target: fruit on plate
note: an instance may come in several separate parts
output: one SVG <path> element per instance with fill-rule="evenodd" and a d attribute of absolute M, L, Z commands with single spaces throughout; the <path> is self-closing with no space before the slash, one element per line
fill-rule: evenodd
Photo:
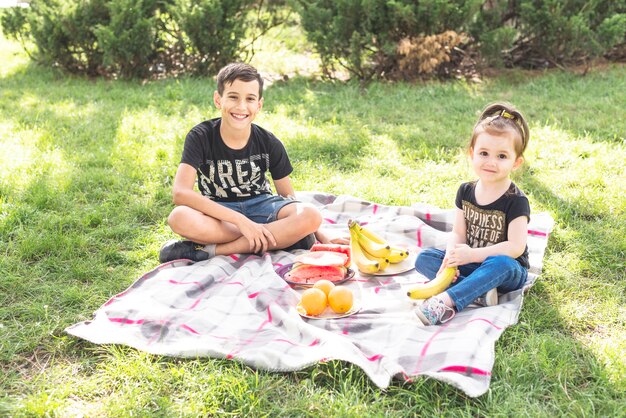
<path fill-rule="evenodd" d="M 367 257 L 364 253 L 364 251 L 358 242 L 358 237 L 356 231 L 350 228 L 351 244 L 351 248 L 353 260 L 357 266 L 358 269 L 363 273 L 370 274 L 378 272 L 380 268 L 380 263 L 376 260 L 371 259 Z"/>
<path fill-rule="evenodd" d="M 311 247 L 310 251 L 312 252 L 327 251 L 341 253 L 346 255 L 347 259 L 344 265 L 346 267 L 351 267 L 351 250 L 349 245 L 335 244 L 328 244 L 316 243 Z"/>
<path fill-rule="evenodd" d="M 333 286 L 329 290 L 328 296 L 321 288 L 313 287 L 306 290 L 301 295 L 300 306 L 308 316 L 317 316 L 321 314 L 325 311 L 326 307 L 330 306 L 331 310 L 337 314 L 344 314 L 350 311 L 354 304 L 354 297 L 351 289 L 344 286 L 336 286 L 332 283 L 329 284 Z"/>
<path fill-rule="evenodd" d="M 348 224 L 351 237 L 351 244 L 352 256 L 356 265 L 362 273 L 371 274 L 384 271 L 390 264 L 398 263 L 407 258 L 409 254 L 408 250 L 391 244 L 368 228 L 364 227 L 355 221 L 350 220 Z"/>
<path fill-rule="evenodd" d="M 352 308 L 354 301 L 353 293 L 350 289 L 344 286 L 336 286 L 328 293 L 328 303 L 331 308 L 335 313 L 342 314 L 348 312 Z"/>
<path fill-rule="evenodd" d="M 316 288 L 309 288 L 303 292 L 300 303 L 302 307 L 308 315 L 312 315 L 315 316 L 320 314 L 326 309 L 327 305 L 327 297 L 325 293 L 321 290 Z"/>
<path fill-rule="evenodd" d="M 344 279 L 346 274 L 346 268 L 342 266 L 322 266 L 307 264 L 294 264 L 294 267 L 284 275 L 284 279 L 292 283 L 311 284 L 321 280 L 327 280 L 332 282 L 336 282 Z"/>
<path fill-rule="evenodd" d="M 330 292 L 335 286 L 335 284 L 331 281 L 324 279 L 317 281 L 313 286 L 313 288 L 317 288 L 321 290 L 328 296 Z"/>
<path fill-rule="evenodd" d="M 348 257 L 346 254 L 332 251 L 315 251 L 301 254 L 295 257 L 294 263 L 298 263 L 311 265 L 324 266 L 345 266 Z"/>
<path fill-rule="evenodd" d="M 447 267 L 442 271 L 432 280 L 426 283 L 420 284 L 408 290 L 407 295 L 413 299 L 425 299 L 443 292 L 447 289 L 452 282 L 456 274 L 457 267 Z"/>

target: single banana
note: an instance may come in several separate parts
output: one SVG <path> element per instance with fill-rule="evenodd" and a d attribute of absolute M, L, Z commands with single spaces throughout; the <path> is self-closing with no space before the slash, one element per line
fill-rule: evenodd
<path fill-rule="evenodd" d="M 375 272 L 379 271 L 380 265 L 378 261 L 367 258 L 364 252 L 359 243 L 357 233 L 352 229 L 350 229 L 351 241 L 350 245 L 351 245 L 352 260 L 357 266 L 360 272 L 368 274 L 377 273 Z"/>
<path fill-rule="evenodd" d="M 408 257 L 409 253 L 407 249 L 392 246 L 390 250 L 390 254 L 387 257 L 390 263 L 398 263 L 402 261 Z"/>
<path fill-rule="evenodd" d="M 385 258 L 389 255 L 390 251 L 390 245 L 386 242 L 383 244 L 373 241 L 361 233 L 359 229 L 360 227 L 357 222 L 353 222 L 350 228 L 356 234 L 358 242 L 364 251 L 374 257 L 379 258 Z"/>
<path fill-rule="evenodd" d="M 379 271 L 384 271 L 390 264 L 390 260 L 387 258 L 381 258 L 379 262 Z"/>
<path fill-rule="evenodd" d="M 363 254 L 370 260 L 377 261 L 379 264 L 379 271 L 383 271 L 384 270 L 391 264 L 389 259 L 385 257 L 375 257 L 370 254 L 366 251 L 363 251 Z"/>
<path fill-rule="evenodd" d="M 427 283 L 418 285 L 408 290 L 407 295 L 413 299 L 426 299 L 432 296 L 440 294 L 448 288 L 455 276 L 457 268 L 455 267 L 447 267 L 435 278 Z"/>

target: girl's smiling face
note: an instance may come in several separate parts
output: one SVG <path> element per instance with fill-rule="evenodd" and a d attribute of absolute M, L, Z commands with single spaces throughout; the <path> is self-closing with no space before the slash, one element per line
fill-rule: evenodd
<path fill-rule="evenodd" d="M 470 155 L 474 171 L 482 182 L 487 183 L 498 183 L 509 180 L 510 173 L 519 167 L 523 162 L 523 157 L 518 157 L 515 150 L 515 142 L 518 136 L 516 132 L 511 131 L 495 134 L 483 131 L 476 137 L 474 145 L 470 150 Z"/>

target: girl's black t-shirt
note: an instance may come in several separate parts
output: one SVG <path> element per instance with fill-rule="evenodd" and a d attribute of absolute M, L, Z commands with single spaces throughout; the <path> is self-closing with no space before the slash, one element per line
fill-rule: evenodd
<path fill-rule="evenodd" d="M 476 202 L 475 193 L 476 181 L 462 184 L 458 190 L 455 203 L 458 208 L 463 210 L 466 223 L 466 244 L 473 248 L 478 248 L 490 246 L 508 240 L 508 224 L 520 216 L 526 216 L 530 221 L 530 207 L 527 197 L 513 182 L 505 193 L 495 201 L 487 205 L 480 205 Z M 516 259 L 524 268 L 529 268 L 528 247 L 526 246 L 523 254 Z"/>

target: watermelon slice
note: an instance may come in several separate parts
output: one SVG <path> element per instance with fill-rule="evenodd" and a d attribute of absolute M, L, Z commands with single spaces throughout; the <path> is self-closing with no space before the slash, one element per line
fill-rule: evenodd
<path fill-rule="evenodd" d="M 345 254 L 336 252 L 328 251 L 317 251 L 313 252 L 310 252 L 298 255 L 294 260 L 294 262 L 311 265 L 320 266 L 344 266 L 348 258 Z"/>
<path fill-rule="evenodd" d="M 350 245 L 332 244 L 327 244 L 315 243 L 310 250 L 311 252 L 326 251 L 334 252 L 347 255 L 347 259 L 344 265 L 346 267 L 350 267 L 351 263 L 351 252 Z"/>
<path fill-rule="evenodd" d="M 294 283 L 309 284 L 313 284 L 320 280 L 324 279 L 333 282 L 337 282 L 343 280 L 346 274 L 346 268 L 342 266 L 321 266 L 306 264 L 294 264 L 294 267 L 289 272 L 285 273 L 284 278 L 288 281 Z"/>

